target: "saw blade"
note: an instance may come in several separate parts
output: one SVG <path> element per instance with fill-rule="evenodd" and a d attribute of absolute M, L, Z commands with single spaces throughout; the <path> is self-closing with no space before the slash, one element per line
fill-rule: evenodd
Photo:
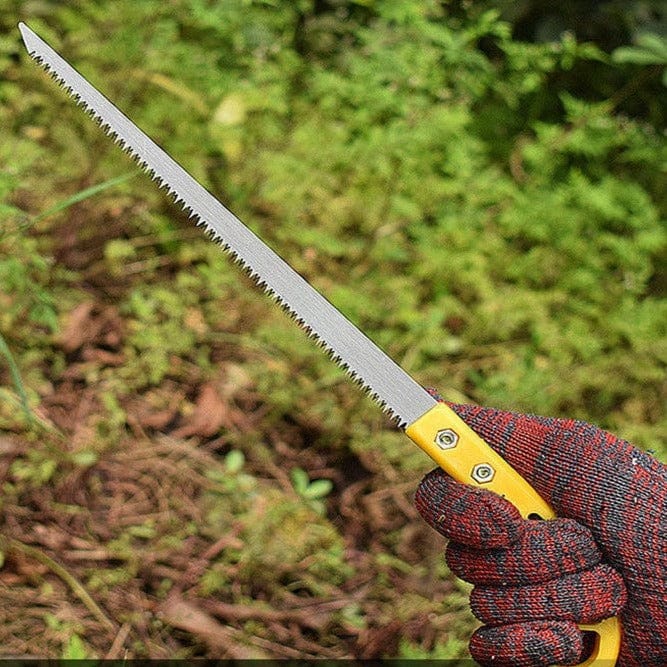
<path fill-rule="evenodd" d="M 403 427 L 412 423 L 435 405 L 436 401 L 422 387 L 211 194 L 43 40 L 21 22 L 18 27 L 30 56 L 46 69 L 78 104 L 94 118 L 108 134 L 148 172 L 150 176 L 180 204 L 195 223 L 203 227 L 232 257 L 307 333 L 327 350 L 332 358 L 358 383 Z"/>

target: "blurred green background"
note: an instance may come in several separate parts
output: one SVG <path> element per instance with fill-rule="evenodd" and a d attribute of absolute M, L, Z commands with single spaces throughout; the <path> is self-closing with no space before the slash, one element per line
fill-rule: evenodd
<path fill-rule="evenodd" d="M 465 658 L 467 638 L 475 623 L 466 608 L 466 587 L 449 575 L 440 555 L 443 544 L 420 523 L 410 499 L 429 463 L 332 364 L 104 135 L 26 55 L 15 24 L 26 21 L 424 385 L 436 387 L 448 399 L 592 421 L 665 458 L 667 329 L 665 232 L 667 32 L 663 3 L 626 1 L 541 3 L 401 0 L 169 0 L 66 2 L 0 0 L 0 456 L 3 474 L 1 589 L 7 608 L 0 617 L 2 650 L 56 657 L 404 657 Z"/>

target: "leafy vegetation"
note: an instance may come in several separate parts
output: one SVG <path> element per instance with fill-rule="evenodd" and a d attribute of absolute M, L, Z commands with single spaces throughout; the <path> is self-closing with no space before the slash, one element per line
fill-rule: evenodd
<path fill-rule="evenodd" d="M 0 460 L 3 476 L 0 586 L 9 607 L 26 613 L 0 619 L 3 651 L 65 657 L 346 657 L 465 658 L 467 638 L 476 624 L 466 607 L 467 587 L 452 578 L 441 558 L 442 544 L 421 524 L 410 502 L 415 486 L 430 464 L 290 321 L 121 154 L 24 53 L 15 23 L 23 19 L 55 47 L 414 376 L 453 400 L 591 420 L 665 459 L 667 338 L 665 196 L 665 36 L 657 3 L 608 1 L 594 28 L 556 23 L 540 3 L 329 0 L 325 2 L 177 0 L 24 3 L 0 0 Z M 564 2 L 559 21 L 578 16 L 577 3 Z M 36 604 L 50 611 L 43 621 L 29 609 Z"/>

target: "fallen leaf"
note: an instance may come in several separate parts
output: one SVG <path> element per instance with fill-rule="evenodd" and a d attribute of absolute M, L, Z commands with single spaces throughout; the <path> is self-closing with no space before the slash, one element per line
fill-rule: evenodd
<path fill-rule="evenodd" d="M 194 436 L 211 437 L 217 433 L 225 421 L 228 410 L 227 405 L 220 396 L 213 383 L 207 383 L 202 386 L 193 411 L 184 425 L 174 431 L 172 435 L 178 438 L 182 438 Z"/>
<path fill-rule="evenodd" d="M 122 341 L 122 321 L 115 309 L 109 306 L 100 306 L 94 302 L 88 301 L 77 305 L 66 317 L 60 337 L 60 344 L 64 351 L 70 353 L 88 345 L 94 347 L 117 348 Z M 118 365 L 118 359 L 111 357 L 106 361 L 112 361 L 112 365 Z"/>
<path fill-rule="evenodd" d="M 90 316 L 95 305 L 93 301 L 82 303 L 75 307 L 68 315 L 62 330 L 60 338 L 61 345 L 65 352 L 72 352 L 82 347 L 84 343 L 91 338 L 91 325 Z"/>

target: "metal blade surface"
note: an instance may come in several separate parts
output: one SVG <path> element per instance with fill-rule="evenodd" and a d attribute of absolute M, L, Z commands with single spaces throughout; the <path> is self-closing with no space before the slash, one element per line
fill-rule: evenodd
<path fill-rule="evenodd" d="M 128 153 L 163 187 L 180 203 L 196 224 L 200 225 L 247 271 L 249 275 L 287 311 L 307 333 L 325 348 L 334 360 L 404 427 L 413 422 L 435 405 L 436 401 L 411 377 L 214 197 L 45 42 L 24 24 L 20 23 L 19 28 L 27 50 L 103 128 Z"/>

